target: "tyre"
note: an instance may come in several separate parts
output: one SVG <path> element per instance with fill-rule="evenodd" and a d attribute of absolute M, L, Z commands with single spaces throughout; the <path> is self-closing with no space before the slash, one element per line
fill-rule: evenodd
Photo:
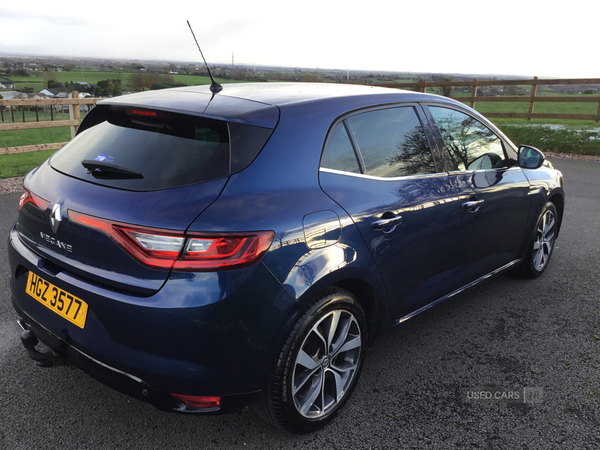
<path fill-rule="evenodd" d="M 295 433 L 305 433 L 317 430 L 332 420 L 348 400 L 358 380 L 365 357 L 366 347 L 368 341 L 365 315 L 358 301 L 349 293 L 343 290 L 330 288 L 322 293 L 309 307 L 297 321 L 290 334 L 269 377 L 268 385 L 255 409 L 264 419 L 285 430 Z"/>
<path fill-rule="evenodd" d="M 554 247 L 558 228 L 558 216 L 556 208 L 552 202 L 548 202 L 544 207 L 538 219 L 534 230 L 534 234 L 524 259 L 519 268 L 519 274 L 527 278 L 536 278 L 540 276 L 548 266 Z"/>

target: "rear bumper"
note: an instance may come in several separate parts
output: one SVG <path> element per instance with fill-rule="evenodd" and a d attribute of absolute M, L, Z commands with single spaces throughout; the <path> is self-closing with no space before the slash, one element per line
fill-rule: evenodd
<path fill-rule="evenodd" d="M 68 362 L 113 388 L 167 411 L 202 412 L 185 408 L 170 393 L 197 396 L 222 396 L 221 413 L 238 409 L 265 386 L 268 372 L 283 344 L 288 325 L 295 316 L 296 301 L 262 263 L 247 269 L 216 273 L 173 273 L 160 291 L 148 297 L 111 289 L 77 277 L 65 270 L 58 270 L 22 243 L 13 227 L 8 246 L 13 304 L 25 327 L 33 332 L 39 340 Z M 30 271 L 88 303 L 89 309 L 85 328 L 81 329 L 67 321 L 26 293 L 27 276 Z"/>
<path fill-rule="evenodd" d="M 215 408 L 189 408 L 168 393 L 158 391 L 143 380 L 101 362 L 72 347 L 29 318 L 18 320 L 19 324 L 23 330 L 29 331 L 31 336 L 53 350 L 52 355 L 44 354 L 46 363 L 40 365 L 38 357 L 31 354 L 39 351 L 35 349 L 27 349 L 32 359 L 37 360 L 39 365 L 47 367 L 54 365 L 63 365 L 76 367 L 111 388 L 137 399 L 151 404 L 158 409 L 166 412 L 216 414 L 223 414 L 235 412 L 241 410 L 256 397 L 257 393 L 226 396 L 222 397 L 220 406 Z M 27 316 L 15 305 L 20 317 Z"/>

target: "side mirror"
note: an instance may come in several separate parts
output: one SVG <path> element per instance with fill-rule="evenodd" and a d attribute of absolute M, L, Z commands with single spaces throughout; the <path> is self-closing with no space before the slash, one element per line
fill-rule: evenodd
<path fill-rule="evenodd" d="M 518 160 L 518 164 L 521 168 L 536 169 L 542 165 L 545 160 L 545 155 L 538 149 L 530 146 L 522 145 L 519 148 Z"/>

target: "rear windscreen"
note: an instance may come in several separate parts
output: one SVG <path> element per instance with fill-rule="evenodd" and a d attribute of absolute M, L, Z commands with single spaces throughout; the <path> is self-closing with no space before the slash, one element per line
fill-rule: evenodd
<path fill-rule="evenodd" d="M 209 181 L 225 177 L 230 174 L 230 143 L 228 123 L 224 121 L 180 114 L 134 108 L 118 108 L 97 106 L 86 118 L 79 133 L 71 142 L 52 157 L 51 164 L 53 168 L 68 175 L 94 183 L 116 188 L 138 191 L 146 191 L 172 188 Z M 258 135 L 251 142 L 245 141 L 244 151 L 252 154 L 246 165 L 251 162 L 269 137 L 272 130 L 258 128 Z M 241 128 L 257 128 L 247 126 Z"/>

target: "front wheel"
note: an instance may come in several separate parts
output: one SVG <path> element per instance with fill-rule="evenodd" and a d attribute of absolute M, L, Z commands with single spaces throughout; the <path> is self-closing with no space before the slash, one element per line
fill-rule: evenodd
<path fill-rule="evenodd" d="M 556 237 L 558 229 L 558 216 L 556 208 L 552 202 L 548 202 L 544 207 L 537 221 L 533 238 L 522 264 L 519 269 L 520 274 L 528 278 L 536 278 L 540 276 L 548 266 L 555 244 Z"/>
<path fill-rule="evenodd" d="M 333 419 L 347 401 L 358 380 L 364 359 L 367 341 L 367 331 L 364 313 L 356 299 L 349 293 L 341 289 L 333 288 L 325 291 L 305 312 L 296 323 L 289 336 L 271 373 L 268 385 L 261 400 L 256 406 L 257 411 L 261 416 L 280 428 L 296 433 L 305 433 L 319 429 Z"/>

